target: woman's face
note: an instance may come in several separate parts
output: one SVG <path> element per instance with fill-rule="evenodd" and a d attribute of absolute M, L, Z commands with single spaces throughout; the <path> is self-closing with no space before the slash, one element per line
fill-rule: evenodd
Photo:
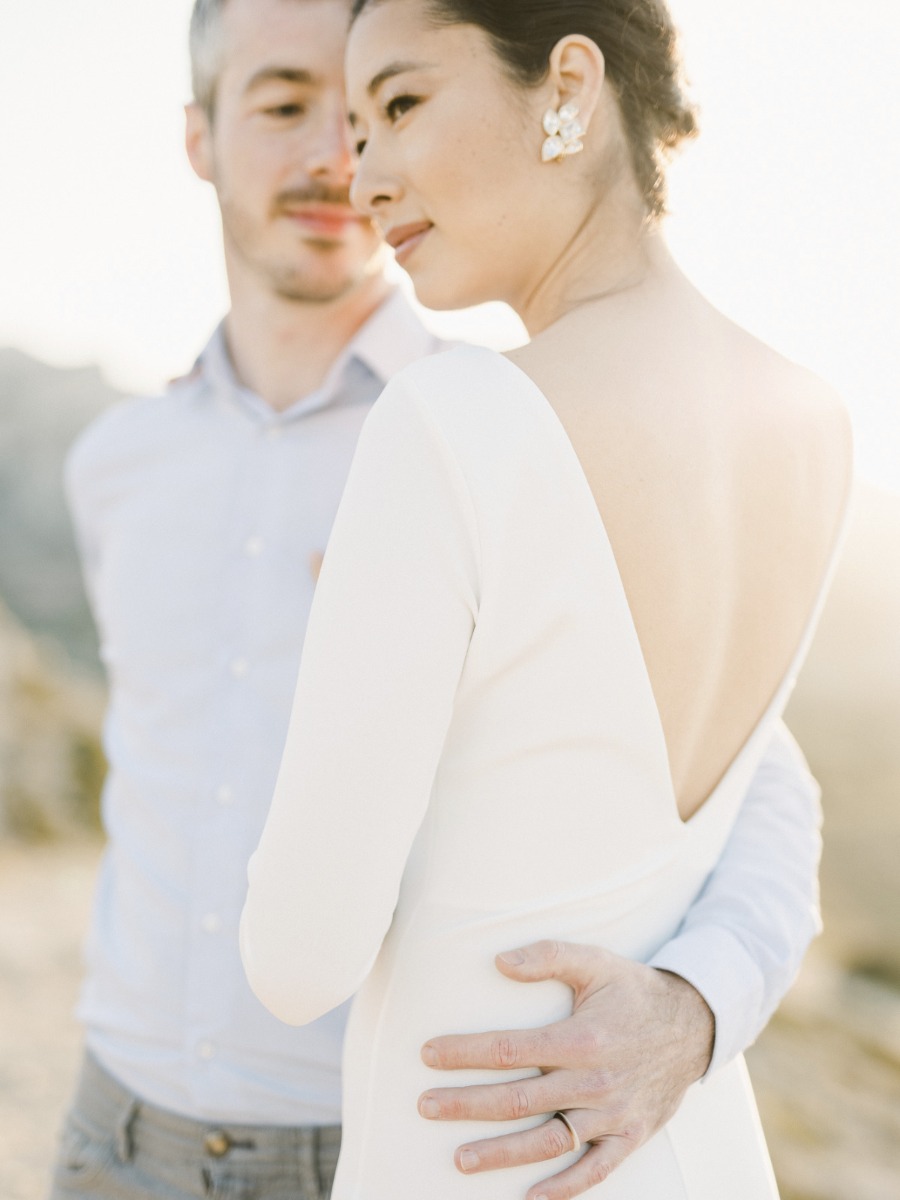
<path fill-rule="evenodd" d="M 350 197 L 360 212 L 373 217 L 413 280 L 420 301 L 432 308 L 454 308 L 500 298 L 514 305 L 527 295 L 553 254 L 555 202 L 559 199 L 559 172 L 566 167 L 541 163 L 542 116 L 553 94 L 547 89 L 526 89 L 512 82 L 481 28 L 470 25 L 435 26 L 427 18 L 422 0 L 384 0 L 363 12 L 350 33 L 346 70 L 349 107 L 361 157 Z"/>

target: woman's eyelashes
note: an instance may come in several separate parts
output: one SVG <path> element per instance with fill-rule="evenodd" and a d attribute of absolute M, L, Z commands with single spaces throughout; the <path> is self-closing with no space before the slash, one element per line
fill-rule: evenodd
<path fill-rule="evenodd" d="M 401 94 L 391 99 L 382 106 L 382 112 L 388 123 L 393 125 L 405 114 L 421 102 L 421 98 L 408 94 Z M 361 138 L 355 142 L 355 150 L 358 157 L 362 155 L 367 143 L 366 139 Z"/>
<path fill-rule="evenodd" d="M 419 97 L 407 94 L 402 94 L 393 98 L 384 105 L 383 111 L 389 122 L 393 123 L 400 119 L 404 114 L 419 103 Z"/>

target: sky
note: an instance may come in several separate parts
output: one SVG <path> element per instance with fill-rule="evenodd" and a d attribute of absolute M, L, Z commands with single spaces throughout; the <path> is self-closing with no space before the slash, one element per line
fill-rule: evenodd
<path fill-rule="evenodd" d="M 854 417 L 861 474 L 900 492 L 900 242 L 895 215 L 900 179 L 896 115 L 900 110 L 900 5 L 894 0 L 859 0 L 853 8 L 838 0 L 757 0 L 750 6 L 719 0 L 672 0 L 695 96 L 701 108 L 702 136 L 684 151 L 672 168 L 668 239 L 681 265 L 715 304 L 778 350 L 815 370 L 842 391 Z M 188 367 L 227 305 L 217 210 L 211 190 L 193 177 L 183 155 L 183 104 L 189 93 L 186 31 L 192 0 L 153 0 L 152 5 L 99 0 L 2 0 L 0 27 L 0 341 L 60 366 L 97 362 L 111 381 L 126 390 L 151 390 Z M 502 346 L 518 337 L 517 324 L 494 309 L 476 321 L 481 335 Z M 472 317 L 434 322 L 454 334 L 473 328 Z"/>

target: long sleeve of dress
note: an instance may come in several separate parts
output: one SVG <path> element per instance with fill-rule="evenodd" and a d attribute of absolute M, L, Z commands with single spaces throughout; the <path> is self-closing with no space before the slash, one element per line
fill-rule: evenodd
<path fill-rule="evenodd" d="M 249 864 L 249 888 L 241 923 L 241 952 L 249 983 L 260 1000 L 283 1021 L 303 1025 L 333 1008 L 354 993 L 370 969 L 392 920 L 406 859 L 426 809 L 475 621 L 478 590 L 478 549 L 474 510 L 461 472 L 429 409 L 395 383 L 386 390 L 366 421 L 326 553 L 307 633 L 286 745 L 271 809 L 258 847 Z"/>

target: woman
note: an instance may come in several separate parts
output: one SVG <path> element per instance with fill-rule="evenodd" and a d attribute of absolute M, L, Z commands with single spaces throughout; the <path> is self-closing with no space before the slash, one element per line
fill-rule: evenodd
<path fill-rule="evenodd" d="M 420 1120 L 415 1098 L 435 1081 L 418 1054 L 433 1029 L 478 1030 L 507 1023 L 512 1010 L 526 1027 L 564 1016 L 572 998 L 559 984 L 521 989 L 493 970 L 497 950 L 546 936 L 597 943 L 641 959 L 671 935 L 717 857 L 813 633 L 845 508 L 851 465 L 844 409 L 823 385 L 731 325 L 694 290 L 668 256 L 659 227 L 665 200 L 662 154 L 692 132 L 669 16 L 657 0 L 357 0 L 348 52 L 348 88 L 360 159 L 353 200 L 380 225 L 426 305 L 446 308 L 504 299 L 523 317 L 533 340 L 511 356 L 465 347 L 407 369 L 388 387 L 368 420 L 334 529 L 306 641 L 291 728 L 273 807 L 251 870 L 242 939 L 247 973 L 260 998 L 287 1021 L 308 1022 L 358 990 L 345 1055 L 345 1138 L 335 1200 L 560 1198 L 584 1189 L 590 1150 L 549 1187 L 546 1164 L 465 1178 L 452 1165 L 457 1129 Z M 689 1093 L 676 1118 L 603 1185 L 608 1200 L 758 1200 L 777 1195 L 743 1068 L 736 1063 Z M 602 1136 L 585 1111 L 553 1118 L 581 1144 Z M 452 1084 L 487 1080 L 474 1071 Z"/>

